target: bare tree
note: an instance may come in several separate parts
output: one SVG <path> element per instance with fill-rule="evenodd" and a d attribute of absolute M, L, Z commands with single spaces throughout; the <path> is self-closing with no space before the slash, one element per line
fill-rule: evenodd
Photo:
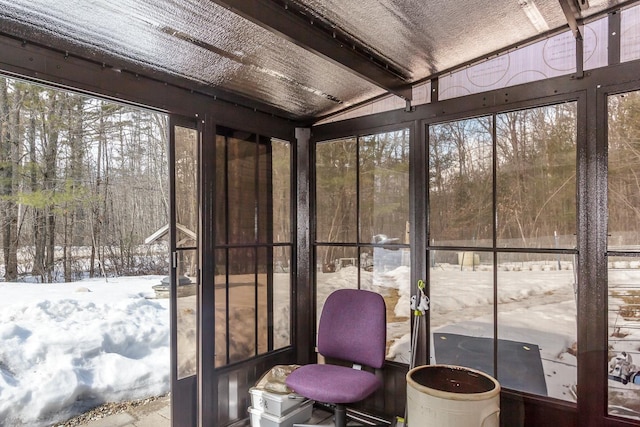
<path fill-rule="evenodd" d="M 4 256 L 5 272 L 5 281 L 16 280 L 18 273 L 18 261 L 17 257 L 18 241 L 18 206 L 14 197 L 18 183 L 17 179 L 20 153 L 20 111 L 22 107 L 22 92 L 14 87 L 10 94 L 6 80 L 0 78 L 0 120 L 2 124 L 0 131 L 0 210 L 2 217 L 0 224 L 2 232 L 2 247 Z"/>
<path fill-rule="evenodd" d="M 72 280 L 86 270 L 92 275 L 112 272 L 116 274 L 135 273 L 141 269 L 140 243 L 168 221 L 167 116 L 9 79 L 0 79 L 0 226 L 5 280 L 15 280 L 19 277 L 18 248 L 22 248 L 24 271 L 38 277 L 43 281 Z M 90 248 L 87 268 L 76 256 L 83 245 Z M 166 266 L 166 260 L 157 264 Z M 152 268 L 155 261 L 147 264 Z"/>

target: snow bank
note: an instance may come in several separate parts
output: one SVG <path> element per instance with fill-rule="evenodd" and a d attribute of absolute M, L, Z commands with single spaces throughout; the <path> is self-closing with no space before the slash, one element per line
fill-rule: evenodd
<path fill-rule="evenodd" d="M 3 343 L 0 349 L 0 420 L 2 425 L 42 426 L 71 417 L 103 402 L 136 399 L 168 392 L 170 383 L 169 311 L 168 300 L 152 300 L 152 286 L 160 282 L 161 276 L 146 277 L 92 280 L 69 284 L 24 284 L 0 283 L 0 339 Z"/>

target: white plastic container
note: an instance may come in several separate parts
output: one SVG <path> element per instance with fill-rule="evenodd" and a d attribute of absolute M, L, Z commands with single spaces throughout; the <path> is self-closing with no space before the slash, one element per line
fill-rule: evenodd
<path fill-rule="evenodd" d="M 251 403 L 253 408 L 275 416 L 280 417 L 292 410 L 302 405 L 306 400 L 304 397 L 293 393 L 291 394 L 282 394 L 274 393 L 259 389 L 254 387 L 249 390 L 251 397 Z"/>
<path fill-rule="evenodd" d="M 255 408 L 251 407 L 248 408 L 251 420 L 251 427 L 291 427 L 297 423 L 303 423 L 307 421 L 311 418 L 313 409 L 313 401 L 306 400 L 302 405 L 283 416 L 279 417 Z"/>
<path fill-rule="evenodd" d="M 407 422 L 410 427 L 417 427 L 427 424 L 442 427 L 499 427 L 500 397 L 500 385 L 494 378 L 479 371 L 463 367 L 443 365 L 427 365 L 417 367 L 409 371 L 407 375 Z"/>

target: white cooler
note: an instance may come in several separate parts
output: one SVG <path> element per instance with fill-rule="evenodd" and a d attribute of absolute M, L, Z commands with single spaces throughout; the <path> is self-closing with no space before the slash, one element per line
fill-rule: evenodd
<path fill-rule="evenodd" d="M 307 400 L 298 407 L 281 416 L 274 415 L 253 407 L 248 408 L 251 420 L 251 427 L 291 427 L 295 424 L 299 423 L 303 423 L 307 421 L 311 418 L 313 409 L 313 401 Z"/>
<path fill-rule="evenodd" d="M 249 390 L 251 397 L 251 402 L 252 406 L 255 410 L 264 411 L 264 412 L 277 417 L 281 417 L 290 411 L 302 405 L 306 400 L 304 397 L 293 393 L 287 394 L 282 394 L 274 393 L 259 389 L 254 387 Z"/>

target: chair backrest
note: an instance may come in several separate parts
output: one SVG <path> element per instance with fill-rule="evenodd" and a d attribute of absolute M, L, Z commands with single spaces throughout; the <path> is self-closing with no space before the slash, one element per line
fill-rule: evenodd
<path fill-rule="evenodd" d="M 386 349 L 386 307 L 385 302 L 381 295 L 370 291 L 349 289 L 340 289 L 329 295 L 323 307 L 318 330 L 318 352 L 326 357 L 330 357 L 378 368 L 384 364 Z"/>

